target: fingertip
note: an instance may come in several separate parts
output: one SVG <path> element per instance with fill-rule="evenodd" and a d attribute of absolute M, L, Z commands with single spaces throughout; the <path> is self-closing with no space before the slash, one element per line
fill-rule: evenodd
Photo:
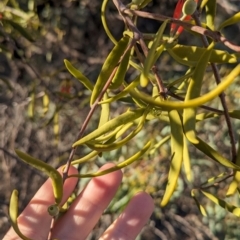
<path fill-rule="evenodd" d="M 116 193 L 118 188 L 121 183 L 122 178 L 122 174 L 121 170 L 116 170 L 118 171 L 111 172 L 104 175 L 92 178 L 85 188 L 83 190 L 77 197 L 72 204 L 70 208 L 64 216 L 64 218 L 60 219 L 57 226 L 54 237 L 59 238 L 60 236 L 64 236 L 69 233 L 69 226 L 73 229 L 68 239 L 77 239 L 79 235 L 79 229 L 81 229 L 81 236 L 84 240 L 96 224 L 103 212 L 106 208 Z M 116 165 L 112 163 L 107 163 L 98 170 L 101 171 L 108 169 Z M 66 223 L 64 220 L 67 219 Z"/>
<path fill-rule="evenodd" d="M 143 205 L 145 210 L 147 210 L 147 211 L 152 213 L 154 209 L 154 202 L 153 198 L 147 193 L 142 191 L 140 192 L 139 192 L 133 197 L 132 201 L 136 201 L 136 204 Z"/>
<path fill-rule="evenodd" d="M 136 237 L 149 219 L 154 209 L 154 204 L 153 200 L 150 195 L 144 192 L 139 192 L 132 198 L 126 207 L 123 212 L 115 221 L 112 225 L 108 228 L 100 239 L 102 240 L 107 238 L 110 239 L 135 239 Z"/>

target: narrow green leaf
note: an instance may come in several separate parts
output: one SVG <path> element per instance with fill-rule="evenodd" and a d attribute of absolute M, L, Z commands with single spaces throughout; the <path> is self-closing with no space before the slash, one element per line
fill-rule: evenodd
<path fill-rule="evenodd" d="M 184 137 L 183 153 L 183 163 L 186 176 L 187 180 L 190 182 L 192 182 L 192 176 L 191 165 L 189 153 L 188 148 L 189 150 L 188 146 L 188 142 L 185 136 Z"/>
<path fill-rule="evenodd" d="M 206 22 L 208 27 L 212 30 L 214 30 L 215 29 L 214 24 L 216 13 L 216 4 L 217 6 L 216 0 L 210 0 L 206 3 L 205 7 L 206 11 Z"/>
<path fill-rule="evenodd" d="M 220 31 L 224 28 L 230 25 L 232 25 L 236 23 L 240 22 L 240 12 L 239 12 L 235 14 L 231 17 L 225 21 L 219 26 L 218 31 Z"/>
<path fill-rule="evenodd" d="M 43 116 L 45 116 L 49 109 L 50 100 L 48 94 L 45 92 L 43 96 L 42 102 L 43 106 Z"/>
<path fill-rule="evenodd" d="M 147 110 L 141 117 L 139 121 L 138 126 L 130 133 L 125 137 L 119 141 L 115 142 L 112 142 L 116 139 L 114 138 L 109 139 L 106 143 L 102 144 L 92 144 L 91 141 L 87 142 L 86 145 L 93 150 L 99 151 L 100 152 L 109 151 L 113 150 L 118 149 L 125 145 L 134 137 L 141 131 L 144 125 L 146 117 L 148 113 Z"/>
<path fill-rule="evenodd" d="M 82 83 L 85 87 L 91 91 L 93 91 L 93 85 L 89 79 L 85 76 L 71 64 L 68 60 L 64 59 L 64 62 L 66 67 L 71 74 Z"/>
<path fill-rule="evenodd" d="M 234 176 L 232 182 L 231 182 L 228 190 L 226 194 L 226 196 L 230 196 L 236 193 L 238 187 L 240 182 L 240 171 L 234 171 Z M 240 166 L 240 135 L 238 135 L 238 149 L 236 163 L 237 166 Z"/>
<path fill-rule="evenodd" d="M 169 135 L 165 137 L 153 146 L 149 152 L 149 156 L 153 155 L 159 148 L 169 140 L 170 140 L 171 136 L 172 135 Z"/>
<path fill-rule="evenodd" d="M 221 93 L 226 90 L 227 87 L 239 76 L 240 72 L 240 64 L 239 64 L 229 73 L 228 73 L 224 80 L 214 88 L 214 89 L 207 93 L 197 98 L 183 102 L 175 101 L 162 101 L 160 102 L 156 101 L 150 96 L 142 91 L 137 90 L 135 89 L 131 89 L 130 92 L 131 96 L 135 98 L 140 102 L 141 100 L 143 107 L 144 105 L 148 106 L 149 105 L 153 107 L 159 108 L 163 110 L 169 111 L 173 109 L 182 109 L 192 107 L 196 108 L 197 107 L 217 97 Z"/>
<path fill-rule="evenodd" d="M 127 123 L 133 121 L 138 118 L 142 116 L 145 110 L 145 109 L 141 108 L 143 109 L 131 110 L 130 110 L 115 118 L 102 125 L 102 126 L 97 129 L 79 140 L 73 144 L 73 147 L 75 147 L 83 144 L 104 134 L 113 130 L 117 127 Z"/>
<path fill-rule="evenodd" d="M 240 166 L 238 166 L 227 159 L 225 158 L 221 155 L 215 150 L 211 147 L 205 142 L 199 138 L 197 137 L 198 142 L 197 143 L 193 143 L 194 146 L 215 161 L 221 164 L 222 165 L 232 169 L 240 171 Z"/>
<path fill-rule="evenodd" d="M 114 77 L 110 86 L 109 85 L 109 89 L 116 89 L 120 87 L 125 79 L 126 72 L 128 68 L 130 56 L 131 51 L 128 51 L 123 58 L 120 64 Z"/>
<path fill-rule="evenodd" d="M 173 110 L 169 112 L 169 116 L 171 129 L 171 148 L 172 156 L 170 168 L 168 176 L 168 181 L 164 195 L 160 205 L 163 207 L 167 205 L 176 187 L 182 164 L 183 158 L 183 140 L 184 134 L 183 136 L 182 122 L 178 112 L 175 110 Z"/>
<path fill-rule="evenodd" d="M 148 3 L 152 1 L 153 0 L 132 0 L 131 4 L 130 2 L 131 9 L 135 10 L 136 9 L 141 9 L 145 7 Z"/>
<path fill-rule="evenodd" d="M 35 88 L 35 82 L 33 85 L 33 89 L 30 95 L 30 100 L 28 106 L 27 113 L 28 117 L 32 119 L 34 118 L 35 103 L 36 97 L 35 90 L 36 86 Z"/>
<path fill-rule="evenodd" d="M 148 83 L 148 75 L 150 70 L 155 63 L 154 61 L 156 61 L 156 50 L 158 46 L 159 48 L 160 42 L 161 38 L 162 40 L 163 33 L 169 20 L 165 20 L 162 24 L 157 33 L 156 32 L 156 36 L 146 58 L 144 64 L 143 72 L 140 78 L 140 83 L 142 87 L 146 87 Z M 158 57 L 159 57 L 163 50 L 163 48 L 162 47 L 162 51 L 159 52 Z"/>
<path fill-rule="evenodd" d="M 69 175 L 68 178 L 74 177 L 83 178 L 88 178 L 101 176 L 109 173 L 112 172 L 116 171 L 125 167 L 138 160 L 142 155 L 146 153 L 151 146 L 151 141 L 149 141 L 141 150 L 129 158 L 122 162 L 115 165 L 115 166 L 105 170 L 96 172 L 94 173 L 83 174 L 73 175 Z"/>
<path fill-rule="evenodd" d="M 116 129 L 112 131 L 99 137 L 94 139 L 95 140 L 91 140 L 91 142 L 96 143 L 100 143 L 105 142 L 112 138 L 117 139 L 117 134 L 119 134 L 123 128 L 126 128 L 127 131 L 131 126 L 133 126 L 134 123 L 132 122 L 130 123 L 126 123 L 128 124 L 121 125 L 115 128 Z M 123 134 L 125 132 L 124 130 Z"/>
<path fill-rule="evenodd" d="M 174 50 L 173 52 L 174 48 L 173 49 L 169 48 L 166 49 L 170 56 L 177 62 L 183 65 L 189 66 L 190 67 L 194 67 L 197 63 L 196 58 L 193 60 L 187 60 L 183 58 L 177 53 Z M 184 51 L 180 50 L 180 53 Z"/>
<path fill-rule="evenodd" d="M 114 96 L 107 99 L 102 100 L 102 101 L 98 103 L 100 104 L 104 104 L 113 102 L 124 97 L 129 93 L 130 89 L 134 89 L 133 88 L 137 87 L 138 84 L 139 86 L 140 76 L 138 76 L 128 85 L 129 84 L 124 84 L 125 87 L 121 92 Z"/>
<path fill-rule="evenodd" d="M 194 74 L 193 68 L 190 68 L 186 73 L 186 74 L 180 77 L 172 82 L 168 84 L 167 83 L 167 87 L 172 93 L 172 89 L 174 89 L 174 86 L 182 83 L 186 80 L 190 78 L 191 76 L 192 78 L 193 72 Z M 180 90 L 179 88 L 175 88 L 175 91 L 173 92 Z"/>
<path fill-rule="evenodd" d="M 54 136 L 55 144 L 57 145 L 59 141 L 59 134 L 60 130 L 59 121 L 59 113 L 57 110 L 54 114 L 53 121 L 53 128 Z"/>
<path fill-rule="evenodd" d="M 208 64 L 209 58 L 211 54 L 212 48 L 214 47 L 214 43 L 212 43 L 205 51 L 200 58 L 192 77 L 190 80 L 189 84 L 185 98 L 185 102 L 186 102 L 192 99 L 199 97 L 201 91 L 203 78 L 205 73 L 205 70 Z M 198 142 L 196 138 L 195 132 L 196 122 L 196 108 L 185 108 L 183 114 L 183 123 L 185 135 L 188 140 L 192 143 L 196 143 Z"/>
<path fill-rule="evenodd" d="M 199 60 L 199 56 L 202 56 L 206 49 L 204 48 L 193 46 L 178 45 L 171 49 L 171 50 L 181 61 L 185 61 L 183 65 L 195 66 L 197 63 L 198 58 Z M 237 63 L 239 58 L 239 54 L 231 54 L 226 51 L 221 50 L 213 49 L 210 56 L 209 61 L 209 62 L 218 63 Z M 187 62 L 189 62 L 192 64 L 187 64 Z"/>
<path fill-rule="evenodd" d="M 60 173 L 55 169 L 51 166 L 46 163 L 27 154 L 19 150 L 15 149 L 15 151 L 19 158 L 20 158 L 26 163 L 46 174 L 51 178 L 53 186 L 53 190 L 56 204 L 60 204 L 61 203 L 63 192 L 63 186 L 62 177 Z"/>
<path fill-rule="evenodd" d="M 223 111 L 222 113 L 216 113 L 212 112 L 214 113 L 201 113 L 196 115 L 197 122 L 198 121 L 202 121 L 209 118 L 215 118 L 221 116 L 219 115 L 223 115 Z M 232 118 L 239 119 L 240 119 L 240 111 L 238 110 L 232 110 L 228 112 L 230 117 Z"/>
<path fill-rule="evenodd" d="M 11 224 L 14 230 L 19 237 L 24 240 L 30 240 L 32 239 L 28 238 L 24 235 L 23 235 L 18 226 L 17 218 L 18 216 L 18 191 L 14 189 L 11 195 L 10 203 L 9 208 L 9 214 L 11 222 Z"/>
<path fill-rule="evenodd" d="M 81 164 L 86 162 L 91 161 L 98 155 L 98 151 L 93 151 L 83 157 L 79 159 L 76 159 L 71 162 L 71 165 Z"/>
<path fill-rule="evenodd" d="M 215 118 L 220 116 L 221 114 L 208 112 L 206 113 L 201 113 L 196 115 L 196 119 L 197 121 L 201 121 L 211 118 Z"/>
<path fill-rule="evenodd" d="M 99 122 L 98 128 L 99 127 L 108 122 L 110 114 L 110 107 L 109 103 L 105 104 L 102 104 L 101 107 L 101 112 Z M 109 94 L 105 93 L 103 99 L 103 100 L 107 100 L 108 99 L 108 95 Z"/>
<path fill-rule="evenodd" d="M 208 1 L 212 1 L 210 0 L 202 0 L 200 8 L 203 9 L 205 5 L 206 5 Z"/>
<path fill-rule="evenodd" d="M 207 216 L 206 210 L 204 208 L 199 202 L 196 197 L 195 194 L 195 190 L 194 188 L 191 192 L 191 195 L 194 200 L 196 204 L 203 216 Z"/>
<path fill-rule="evenodd" d="M 201 191 L 202 193 L 213 202 L 221 207 L 234 214 L 235 216 L 240 217 L 240 208 L 236 206 L 232 205 L 221 199 L 209 193 L 202 190 Z"/>
<path fill-rule="evenodd" d="M 233 111 L 229 111 L 229 113 L 230 117 L 238 119 L 240 119 L 240 110 L 231 110 Z"/>
<path fill-rule="evenodd" d="M 116 66 L 117 67 L 122 56 L 127 48 L 129 42 L 129 38 L 125 36 L 121 38 L 121 39 L 114 47 L 106 59 L 103 65 L 100 73 L 97 80 L 95 85 L 91 96 L 90 105 L 91 105 L 95 102 L 105 85 L 109 78 L 113 72 Z"/>

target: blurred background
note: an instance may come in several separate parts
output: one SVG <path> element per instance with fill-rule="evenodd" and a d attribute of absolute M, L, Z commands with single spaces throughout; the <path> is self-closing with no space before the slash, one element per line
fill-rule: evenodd
<path fill-rule="evenodd" d="M 0 3 L 0 138 L 0 238 L 2 238 L 10 226 L 8 215 L 8 208 L 10 196 L 13 189 L 17 189 L 20 193 L 19 200 L 19 211 L 22 211 L 42 183 L 46 180 L 46 176 L 30 167 L 17 158 L 14 149 L 19 149 L 56 167 L 65 163 L 70 152 L 71 146 L 89 110 L 89 103 L 90 93 L 75 79 L 66 70 L 63 60 L 67 59 L 94 83 L 105 59 L 113 45 L 106 35 L 101 22 L 101 0 L 85 0 L 79 1 L 63 0 L 5 0 Z M 124 169 L 124 179 L 118 194 L 104 214 L 88 239 L 98 239 L 100 235 L 114 219 L 135 192 L 142 190 L 149 192 L 153 197 L 156 203 L 155 211 L 148 224 L 143 230 L 138 239 L 184 239 L 188 240 L 199 239 L 240 239 L 239 219 L 199 195 L 199 200 L 205 207 L 208 213 L 208 217 L 202 216 L 190 194 L 192 187 L 214 175 L 216 176 L 226 169 L 206 159 L 206 157 L 193 149 L 191 153 L 194 182 L 192 186 L 186 180 L 184 175 L 180 177 L 177 189 L 168 206 L 164 209 L 160 208 L 160 202 L 166 183 L 170 157 L 169 146 L 165 144 L 153 154 L 145 157 L 137 163 Z M 120 161 L 139 150 L 145 143 L 146 137 L 156 139 L 160 142 L 169 132 L 169 128 L 165 123 L 151 122 L 129 145 L 118 150 L 108 153 L 81 167 L 81 172 L 93 171 L 103 164 L 109 161 Z M 201 126 L 203 138 L 213 142 L 217 148 L 228 157 L 230 153 L 226 127 L 222 118 L 207 121 Z M 240 10 L 240 4 L 238 0 L 218 0 L 216 26 Z M 166 56 L 159 65 L 163 79 L 168 80 L 184 74 L 185 69 Z M 172 17 L 177 0 L 157 0 L 151 2 L 144 10 Z M 120 39 L 124 26 L 114 5 L 110 1 L 107 16 L 109 27 L 116 39 Z M 146 33 L 156 33 L 161 23 L 146 19 L 139 19 L 137 28 Z M 239 45 L 240 23 L 224 29 L 224 35 L 233 42 Z M 200 45 L 189 33 L 184 32 L 178 42 L 188 45 Z M 229 91 L 234 93 L 235 99 L 227 99 L 230 106 L 236 107 L 240 94 L 235 83 Z M 97 127 L 98 111 L 93 117 L 87 131 L 91 131 Z M 88 153 L 85 148 L 79 147 L 76 156 L 80 158 Z M 122 107 L 115 104 L 112 108 L 112 113 L 116 116 Z M 218 191 L 218 197 L 226 189 L 227 185 L 223 182 Z M 227 71 L 229 66 L 221 66 L 221 71 Z M 239 122 L 234 122 L 235 130 L 239 129 Z M 80 190 L 86 183 L 85 179 L 79 185 Z M 233 199 L 237 205 L 239 200 Z M 170 31 L 168 26 L 166 34 Z"/>

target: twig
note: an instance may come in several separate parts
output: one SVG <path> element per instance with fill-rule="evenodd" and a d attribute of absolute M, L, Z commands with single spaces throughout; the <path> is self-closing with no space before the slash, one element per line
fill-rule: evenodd
<path fill-rule="evenodd" d="M 143 35 L 134 24 L 132 20 L 127 13 L 128 11 L 128 9 L 122 3 L 120 0 L 113 0 L 114 3 L 123 19 L 123 20 L 125 23 L 133 33 L 135 41 L 139 41 L 139 43 L 142 49 L 145 56 L 146 58 L 147 56 L 149 51 L 144 39 Z M 160 93 L 165 100 L 166 98 L 166 88 L 165 88 L 162 80 L 158 72 L 157 66 L 155 65 L 153 65 L 151 69 L 153 71 L 158 87 Z"/>
<path fill-rule="evenodd" d="M 199 26 L 194 25 L 187 22 L 184 22 L 177 19 L 158 14 L 151 13 L 137 10 L 133 10 L 127 9 L 126 8 L 125 13 L 132 15 L 132 14 L 140 17 L 157 20 L 158 21 L 164 21 L 168 19 L 169 21 L 169 23 L 175 23 L 187 29 L 197 33 L 203 35 L 207 36 L 211 38 L 216 42 L 220 42 L 229 48 L 237 52 L 240 52 L 240 46 L 235 45 L 223 36 L 222 36 L 220 32 L 216 31 L 212 31 Z"/>
<path fill-rule="evenodd" d="M 77 137 L 77 140 L 83 137 L 83 135 L 88 124 L 96 108 L 103 97 L 103 96 L 107 90 L 112 81 L 113 77 L 114 77 L 119 65 L 126 54 L 132 47 L 135 43 L 135 40 L 133 39 L 128 46 L 121 57 L 118 63 L 112 72 L 109 78 L 104 87 L 100 93 L 98 97 L 91 107 L 91 108 L 86 118 L 86 119 L 82 125 L 82 126 Z M 70 153 L 69 157 L 67 161 L 66 166 L 64 169 L 63 176 L 63 182 L 65 181 L 68 175 L 69 168 L 74 155 L 76 150 L 76 147 L 73 147 Z"/>
<path fill-rule="evenodd" d="M 228 178 L 233 177 L 234 173 L 234 172 L 232 169 L 231 172 L 226 176 L 217 182 L 214 182 L 211 184 L 204 186 L 203 185 L 208 184 L 206 183 L 201 184 L 201 186 L 199 187 L 200 191 L 202 189 L 207 189 L 214 186 L 218 186 L 221 182 L 223 182 L 228 179 Z"/>

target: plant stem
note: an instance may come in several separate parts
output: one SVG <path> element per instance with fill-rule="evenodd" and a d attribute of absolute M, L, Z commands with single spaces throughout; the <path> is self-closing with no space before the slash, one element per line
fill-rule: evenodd
<path fill-rule="evenodd" d="M 112 72 L 108 80 L 100 93 L 98 97 L 91 107 L 91 108 L 84 122 L 81 127 L 81 128 L 77 137 L 77 141 L 78 140 L 83 137 L 83 135 L 91 118 L 95 111 L 97 107 L 99 102 L 100 102 L 112 81 L 119 66 L 119 65 L 126 54 L 132 47 L 135 43 L 135 42 L 134 38 L 129 44 L 121 57 L 118 63 Z M 75 153 L 77 147 L 72 147 L 71 151 L 69 156 L 65 167 L 63 173 L 63 184 L 64 182 L 68 176 L 68 172 Z"/>
<path fill-rule="evenodd" d="M 222 36 L 220 32 L 216 31 L 209 30 L 202 27 L 191 24 L 187 22 L 181 21 L 180 20 L 165 16 L 164 15 L 151 13 L 137 10 L 132 10 L 128 9 L 124 11 L 127 14 L 135 15 L 140 17 L 157 20 L 158 21 L 164 21 L 168 19 L 169 19 L 169 23 L 175 23 L 179 25 L 184 27 L 184 28 L 192 31 L 198 33 L 198 34 L 207 36 L 211 38 L 216 42 L 220 42 L 229 48 L 236 52 L 240 52 L 240 46 L 235 45 L 223 36 Z"/>
<path fill-rule="evenodd" d="M 127 10 L 128 10 L 124 4 L 119 0 L 113 0 L 114 3 L 123 19 L 123 20 L 125 23 L 133 33 L 134 35 L 133 39 L 135 39 L 136 43 L 138 40 L 141 47 L 145 57 L 147 57 L 149 51 L 147 46 L 144 40 L 143 35 L 134 24 L 132 20 L 129 16 L 130 15 L 126 14 Z M 163 82 L 158 72 L 158 69 L 156 65 L 153 65 L 151 69 L 154 74 L 159 91 L 160 95 L 165 99 L 167 98 L 166 89 L 164 86 Z"/>
<path fill-rule="evenodd" d="M 220 183 L 225 181 L 230 178 L 234 176 L 234 172 L 232 169 L 227 175 L 217 182 L 213 182 L 212 184 L 207 185 L 207 183 L 203 183 L 199 188 L 200 190 L 207 189 L 214 186 L 218 186 Z M 207 186 L 204 186 L 205 185 Z"/>

